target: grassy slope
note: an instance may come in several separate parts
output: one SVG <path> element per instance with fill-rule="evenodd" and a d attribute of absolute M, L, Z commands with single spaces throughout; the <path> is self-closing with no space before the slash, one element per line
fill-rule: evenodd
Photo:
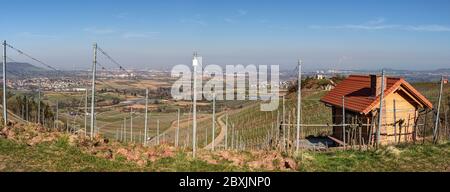
<path fill-rule="evenodd" d="M 238 133 L 244 138 L 247 145 L 257 144 L 261 142 L 272 129 L 272 125 L 276 122 L 277 111 L 267 112 L 260 111 L 260 105 L 255 105 L 255 106 L 242 110 L 238 113 L 231 115 L 229 119 L 230 123 L 235 125 L 236 130 L 240 132 Z M 331 124 L 331 109 L 323 104 L 320 100 L 320 98 L 327 93 L 323 91 L 304 91 L 302 103 L 302 123 L 309 124 Z M 286 104 L 286 120 L 290 120 L 291 125 L 295 123 L 296 109 L 296 94 L 294 93 L 287 96 L 285 106 Z M 331 131 L 331 127 L 307 127 L 303 129 L 303 135 L 308 136 L 313 135 L 317 136 Z M 289 138 L 294 138 L 295 132 L 295 126 L 286 126 L 291 131 L 286 131 L 290 134 Z M 282 117 L 283 105 L 281 99 L 279 105 L 280 118 Z M 229 137 L 229 143 L 231 143 L 231 138 Z M 277 130 L 276 125 L 274 129 Z"/>
<path fill-rule="evenodd" d="M 384 171 L 403 171 L 407 172 L 424 171 L 450 172 L 450 143 L 445 144 L 435 145 L 402 145 L 395 148 L 390 147 L 377 150 L 365 151 L 341 151 L 318 153 L 307 152 L 303 157 L 303 166 L 299 169 L 302 171 L 356 171 L 361 172 Z"/>
<path fill-rule="evenodd" d="M 247 167 L 236 167 L 225 161 L 220 161 L 220 164 L 210 164 L 201 160 L 193 160 L 185 152 L 179 152 L 173 157 L 160 159 L 153 163 L 149 163 L 144 166 L 139 166 L 121 159 L 115 160 L 108 160 L 81 152 L 78 148 L 69 146 L 66 140 L 62 139 L 52 144 L 45 143 L 34 146 L 29 146 L 0 138 L 0 171 L 248 171 Z M 357 151 L 311 152 L 305 152 L 302 157 L 296 157 L 299 164 L 299 171 L 450 171 L 450 143 L 435 146 L 431 145 L 408 145 L 398 146 L 392 150 L 387 148 L 365 152 Z"/>
<path fill-rule="evenodd" d="M 163 158 L 143 166 L 139 166 L 124 159 L 110 160 L 84 153 L 77 148 L 69 145 L 66 140 L 62 139 L 54 143 L 44 143 L 33 146 L 29 146 L 25 144 L 19 144 L 10 140 L 0 139 L 0 171 L 47 171 L 56 172 L 63 171 L 92 171 L 96 172 L 101 171 L 133 171 L 137 172 L 144 171 L 238 171 L 243 170 L 226 163 L 219 165 L 208 164 L 204 161 L 198 160 L 193 160 L 188 157 L 186 153 L 180 152 L 174 157 Z"/>

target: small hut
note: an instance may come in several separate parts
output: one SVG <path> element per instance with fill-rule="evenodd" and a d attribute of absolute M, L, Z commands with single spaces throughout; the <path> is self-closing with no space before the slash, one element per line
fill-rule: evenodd
<path fill-rule="evenodd" d="M 350 75 L 322 98 L 321 101 L 331 107 L 333 124 L 334 123 L 332 139 L 340 141 L 344 141 L 344 136 L 347 144 L 359 143 L 364 144 L 373 144 L 376 140 L 376 136 L 378 125 L 379 110 L 382 87 L 384 87 L 384 99 L 382 110 L 382 122 L 380 132 L 380 144 L 388 144 L 396 142 L 410 141 L 416 138 L 418 127 L 419 112 L 422 111 L 432 109 L 432 103 L 419 92 L 410 84 L 402 78 L 391 77 L 387 77 L 382 82 L 382 77 L 375 75 Z M 343 133 L 344 126 L 342 126 L 343 116 L 343 111 L 345 111 L 345 124 L 350 124 L 345 127 L 345 133 Z M 381 86 L 384 81 L 385 85 Z"/>

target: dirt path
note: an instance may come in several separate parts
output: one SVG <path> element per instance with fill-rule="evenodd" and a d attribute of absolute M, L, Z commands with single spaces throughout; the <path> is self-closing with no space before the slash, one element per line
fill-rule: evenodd
<path fill-rule="evenodd" d="M 216 128 L 220 128 L 220 132 L 218 136 L 214 139 L 214 148 L 215 147 L 219 146 L 220 143 L 224 140 L 226 132 L 226 125 L 222 120 L 226 115 L 226 113 L 224 113 L 218 117 L 217 120 L 218 127 Z M 212 149 L 213 143 L 213 142 L 211 142 L 205 147 L 203 148 L 208 149 Z"/>
<path fill-rule="evenodd" d="M 7 111 L 8 117 L 11 117 L 7 120 L 11 120 L 21 123 L 27 123 L 27 121 L 23 119 L 18 115 L 14 114 L 13 112 L 8 109 Z M 3 110 L 3 105 L 0 104 L 0 109 Z"/>
<path fill-rule="evenodd" d="M 218 136 L 214 139 L 214 145 L 215 149 L 217 147 L 224 141 L 226 132 L 226 125 L 223 121 L 222 119 L 226 116 L 226 112 L 221 112 L 218 117 L 216 123 L 217 121 L 218 127 L 216 128 L 220 128 L 220 132 Z M 241 109 L 232 110 L 228 112 L 229 117 L 230 115 L 238 113 L 248 108 L 252 107 L 258 104 L 255 104 L 251 105 Z M 211 142 L 205 147 L 203 148 L 208 149 L 212 149 L 213 143 Z"/>

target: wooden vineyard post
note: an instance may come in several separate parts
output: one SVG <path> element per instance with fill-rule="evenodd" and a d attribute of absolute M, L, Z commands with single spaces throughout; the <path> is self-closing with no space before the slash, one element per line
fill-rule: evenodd
<path fill-rule="evenodd" d="M 428 112 L 429 111 L 425 112 L 424 123 L 423 128 L 422 143 L 423 144 L 425 144 L 426 132 L 427 120 Z"/>
<path fill-rule="evenodd" d="M 180 122 L 180 109 L 178 109 L 177 112 L 177 126 L 175 136 L 175 147 L 177 147 L 178 149 L 179 143 L 179 138 Z"/>
<path fill-rule="evenodd" d="M 231 149 L 234 150 L 234 142 L 235 136 L 234 123 L 232 123 L 231 128 Z"/>
<path fill-rule="evenodd" d="M 229 149 L 228 148 L 228 110 L 226 113 L 225 131 L 225 150 Z"/>
<path fill-rule="evenodd" d="M 288 149 L 286 150 L 291 150 L 289 149 L 290 147 L 290 138 L 292 137 L 290 137 L 291 121 L 291 110 L 288 115 L 288 122 L 287 129 L 288 127 L 287 132 L 287 147 Z"/>
<path fill-rule="evenodd" d="M 396 101 L 394 98 L 393 103 L 393 116 L 394 120 L 393 124 L 394 130 L 394 135 L 395 143 L 397 143 L 397 127 L 396 112 Z"/>
<path fill-rule="evenodd" d="M 143 145 L 145 146 L 147 145 L 147 141 L 148 135 L 147 136 L 148 124 L 148 99 L 149 91 L 147 87 L 146 91 L 145 100 L 145 111 L 144 128 L 144 136 Z M 177 144 L 175 145 L 178 145 L 178 141 L 176 142 Z"/>
<path fill-rule="evenodd" d="M 413 133 L 412 137 L 414 145 L 416 143 L 417 135 L 417 118 L 418 120 L 417 116 L 417 112 L 414 112 L 414 116 L 413 121 L 414 122 Z"/>
<path fill-rule="evenodd" d="M 124 141 L 125 143 L 127 139 L 126 138 L 126 123 L 127 125 L 126 117 L 124 117 Z"/>
<path fill-rule="evenodd" d="M 280 114 L 278 109 L 277 111 L 277 116 L 276 131 L 276 145 L 277 149 L 279 148 L 279 144 L 280 144 L 279 140 L 280 136 Z"/>
<path fill-rule="evenodd" d="M 159 125 L 160 127 L 160 122 L 158 118 L 157 120 L 157 130 L 156 139 L 157 145 L 160 145 L 160 128 Z"/>
<path fill-rule="evenodd" d="M 442 97 L 443 87 L 444 82 L 444 78 L 442 75 L 440 83 L 440 89 L 438 101 L 438 105 L 436 114 L 435 125 L 433 131 L 433 143 L 437 143 L 438 139 L 438 134 L 437 132 L 439 128 L 440 114 L 440 110 Z"/>
<path fill-rule="evenodd" d="M 345 150 L 346 148 L 346 130 L 345 125 L 346 121 L 345 114 L 345 96 L 343 96 L 342 99 L 342 126 L 343 146 Z"/>
<path fill-rule="evenodd" d="M 133 142 L 133 109 L 131 106 L 130 113 L 130 142 Z"/>
<path fill-rule="evenodd" d="M 448 109 L 445 108 L 446 105 L 443 105 L 445 118 L 444 117 L 444 122 L 445 126 L 444 129 L 445 135 L 447 139 L 450 139 L 448 129 Z M 447 102 L 449 102 L 448 100 Z"/>
<path fill-rule="evenodd" d="M 410 114 L 408 114 L 408 118 L 407 125 L 405 131 L 405 142 L 408 142 L 409 133 L 410 129 L 409 131 L 410 125 Z"/>

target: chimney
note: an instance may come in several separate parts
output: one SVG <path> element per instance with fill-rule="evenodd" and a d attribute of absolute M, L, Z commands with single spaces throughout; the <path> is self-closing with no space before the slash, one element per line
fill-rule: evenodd
<path fill-rule="evenodd" d="M 381 90 L 382 86 L 381 87 L 382 80 L 382 76 L 374 75 L 370 75 L 370 80 L 371 96 L 375 97 L 380 95 L 381 94 Z M 387 78 L 385 76 L 384 81 L 384 89 L 386 89 Z"/>

